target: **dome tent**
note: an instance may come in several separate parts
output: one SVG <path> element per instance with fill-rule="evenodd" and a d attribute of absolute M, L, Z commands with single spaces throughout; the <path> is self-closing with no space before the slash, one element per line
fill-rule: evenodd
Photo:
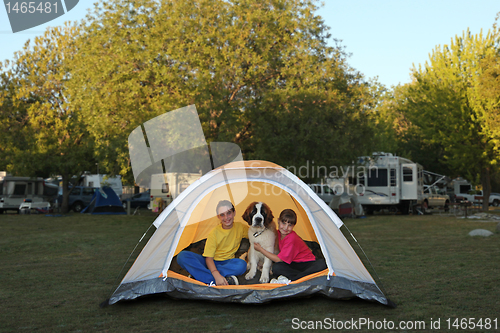
<path fill-rule="evenodd" d="M 108 186 L 104 186 L 96 190 L 94 193 L 90 203 L 86 208 L 81 211 L 82 214 L 94 214 L 109 215 L 126 214 L 121 201 L 117 195 L 112 188 Z"/>
<path fill-rule="evenodd" d="M 343 223 L 331 209 L 302 181 L 286 169 L 273 163 L 261 161 L 241 161 L 230 163 L 209 172 L 196 181 L 180 194 L 156 219 L 153 224 L 157 228 L 115 291 L 106 303 L 110 304 L 147 295 L 163 293 L 175 298 L 198 299 L 226 302 L 261 303 L 279 299 L 319 294 L 336 299 L 344 299 L 356 297 L 390 306 L 395 306 L 383 293 L 341 231 Z M 254 201 L 263 201 L 269 205 L 276 217 L 285 208 L 293 208 L 298 216 L 298 222 L 294 229 L 305 241 L 318 243 L 327 264 L 327 270 L 310 275 L 286 285 L 271 283 L 222 286 L 209 286 L 173 270 L 171 264 L 178 253 L 192 244 L 203 240 L 218 222 L 214 212 L 218 201 L 228 199 L 234 203 L 236 211 L 235 223 L 244 223 L 241 216 L 248 205 Z"/>

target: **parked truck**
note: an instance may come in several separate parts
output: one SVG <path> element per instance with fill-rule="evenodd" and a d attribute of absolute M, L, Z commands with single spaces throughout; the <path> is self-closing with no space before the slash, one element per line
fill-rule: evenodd
<path fill-rule="evenodd" d="M 433 185 L 427 186 L 429 185 L 424 185 L 424 200 L 422 204 L 424 211 L 431 208 L 433 209 L 440 208 L 444 209 L 444 211 L 448 211 L 450 203 L 450 198 L 445 189 L 442 189 L 437 186 Z"/>
<path fill-rule="evenodd" d="M 30 207 L 45 207 L 54 201 L 58 194 L 58 189 L 57 185 L 46 183 L 43 178 L 21 177 L 7 175 L 4 171 L 0 176 L 0 214 L 8 210 L 18 211 L 19 212 L 21 205 L 28 202 Z"/>
<path fill-rule="evenodd" d="M 466 180 L 462 178 L 457 178 L 452 181 L 452 188 L 454 192 L 454 198 L 456 202 L 460 202 L 467 201 L 471 203 L 478 204 L 482 204 L 483 198 L 483 190 L 475 190 L 471 183 Z M 500 194 L 496 193 L 490 193 L 489 201 L 489 205 L 497 207 L 500 206 Z"/>
<path fill-rule="evenodd" d="M 334 190 L 327 184 L 320 183 L 316 184 L 308 184 L 308 185 L 325 203 L 329 204 L 335 195 L 335 194 Z"/>
<path fill-rule="evenodd" d="M 366 214 L 370 214 L 383 209 L 388 209 L 391 211 L 399 211 L 406 215 L 414 206 L 422 204 L 424 197 L 423 192 L 424 188 L 423 181 L 423 167 L 419 164 L 405 158 L 396 156 L 390 153 L 378 152 L 368 156 L 360 157 L 358 163 L 349 174 L 349 184 L 354 185 L 360 202 Z"/>
<path fill-rule="evenodd" d="M 483 200 L 483 191 L 479 190 L 470 190 L 467 194 L 463 193 L 460 193 L 456 195 L 456 199 L 462 201 L 468 201 L 475 204 L 482 204 Z M 497 207 L 500 206 L 500 195 L 499 195 L 495 193 L 490 193 L 489 200 L 489 205 Z"/>

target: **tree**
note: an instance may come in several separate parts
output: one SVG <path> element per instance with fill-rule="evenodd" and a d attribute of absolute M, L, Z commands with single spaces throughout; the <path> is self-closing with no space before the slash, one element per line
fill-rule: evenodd
<path fill-rule="evenodd" d="M 495 148 L 495 139 L 487 129 L 487 120 L 491 113 L 488 109 L 479 107 L 477 102 L 479 78 L 481 74 L 480 60 L 486 57 L 495 50 L 496 38 L 492 33 L 473 35 L 468 30 L 460 37 L 455 37 L 449 45 L 435 48 L 426 64 L 413 69 L 412 73 L 414 81 L 405 87 L 404 97 L 398 105 L 398 109 L 411 123 L 419 128 L 424 142 L 430 145 L 438 144 L 444 151 L 443 160 L 455 173 L 463 175 L 467 173 L 473 181 L 480 180 L 484 191 L 483 209 L 487 210 L 491 183 L 490 178 L 492 173 L 496 172 L 500 156 Z"/>
<path fill-rule="evenodd" d="M 454 171 L 450 170 L 449 166 L 443 160 L 445 155 L 444 148 L 439 142 L 435 142 L 426 138 L 421 128 L 412 123 L 404 111 L 405 110 L 408 92 L 410 85 L 399 85 L 394 87 L 389 91 L 385 92 L 379 107 L 377 107 L 377 111 L 373 113 L 375 125 L 377 129 L 376 134 L 375 141 L 377 145 L 377 151 L 387 151 L 392 152 L 399 156 L 403 156 L 420 164 L 427 170 L 437 173 L 452 176 Z"/>
<path fill-rule="evenodd" d="M 313 13 L 317 9 L 312 1 L 286 0 L 253 1 L 249 0 L 218 1 L 200 0 L 155 1 L 151 0 L 115 0 L 102 3 L 87 20 L 82 38 L 78 39 L 78 52 L 68 87 L 75 107 L 81 110 L 88 129 L 95 139 L 97 156 L 108 170 L 116 167 L 123 176 L 131 175 L 126 143 L 128 134 L 136 127 L 159 114 L 192 104 L 197 106 L 207 141 L 225 141 L 239 143 L 246 157 L 268 159 L 287 165 L 303 163 L 306 158 L 323 164 L 344 163 L 366 148 L 371 134 L 367 117 L 374 99 L 369 86 L 360 75 L 347 65 L 347 57 L 341 46 L 327 47 L 329 35 L 322 19 Z"/>
<path fill-rule="evenodd" d="M 93 141 L 81 120 L 81 114 L 71 106 L 65 85 L 70 77 L 71 61 L 76 51 L 74 41 L 78 33 L 78 27 L 68 25 L 61 27 L 48 29 L 43 36 L 36 38 L 33 44 L 28 41 L 22 51 L 16 53 L 14 60 L 2 74 L 2 92 L 0 103 L 2 121 L 0 139 L 4 144 L 2 150 L 3 159 L 10 161 L 6 169 L 14 174 L 26 176 L 44 176 L 61 175 L 63 184 L 63 212 L 68 211 L 69 179 L 74 175 L 79 175 L 95 165 L 93 157 Z"/>

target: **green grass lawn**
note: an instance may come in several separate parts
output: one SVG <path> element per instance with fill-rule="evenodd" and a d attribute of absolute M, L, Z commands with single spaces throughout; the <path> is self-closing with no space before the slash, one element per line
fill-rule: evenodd
<path fill-rule="evenodd" d="M 363 248 L 375 268 L 385 290 L 398 307 L 393 309 L 374 303 L 359 300 L 337 301 L 318 296 L 258 305 L 231 304 L 196 301 L 175 300 L 165 297 L 151 297 L 101 308 L 99 304 L 108 298 L 125 272 L 120 272 L 131 251 L 155 218 L 151 215 L 131 216 L 86 216 L 71 214 L 61 217 L 47 217 L 43 215 L 4 215 L 0 216 L 0 332 L 183 332 L 203 331 L 254 332 L 289 332 L 301 322 L 303 328 L 315 321 L 330 322 L 333 318 L 338 321 L 351 321 L 365 318 L 374 321 L 393 321 L 397 326 L 400 321 L 423 321 L 426 325 L 424 331 L 430 331 L 430 321 L 440 319 L 442 329 L 446 328 L 448 318 L 496 318 L 500 330 L 500 234 L 488 238 L 467 236 L 469 231 L 479 228 L 495 231 L 497 223 L 486 223 L 437 215 L 413 216 L 379 215 L 361 219 L 348 219 L 344 221 Z M 364 326 L 360 331 L 374 331 Z"/>

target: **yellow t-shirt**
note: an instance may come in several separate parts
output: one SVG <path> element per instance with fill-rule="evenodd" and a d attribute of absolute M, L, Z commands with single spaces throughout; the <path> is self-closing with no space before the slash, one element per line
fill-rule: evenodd
<path fill-rule="evenodd" d="M 234 256 L 240 245 L 242 238 L 248 238 L 248 226 L 241 223 L 234 222 L 232 229 L 223 229 L 221 223 L 211 231 L 207 238 L 207 239 L 203 255 L 205 257 L 212 257 L 218 261 L 232 259 Z"/>

